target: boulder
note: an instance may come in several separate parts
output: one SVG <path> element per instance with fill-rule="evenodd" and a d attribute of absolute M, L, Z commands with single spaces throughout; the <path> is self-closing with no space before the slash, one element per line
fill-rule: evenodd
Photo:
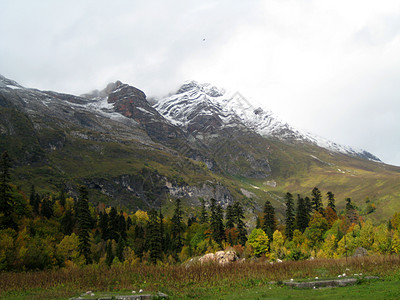
<path fill-rule="evenodd" d="M 223 265 L 230 263 L 237 260 L 238 258 L 234 250 L 228 250 L 226 251 L 219 251 L 215 253 L 210 253 L 206 254 L 199 259 L 200 263 L 215 262 L 216 262 Z"/>

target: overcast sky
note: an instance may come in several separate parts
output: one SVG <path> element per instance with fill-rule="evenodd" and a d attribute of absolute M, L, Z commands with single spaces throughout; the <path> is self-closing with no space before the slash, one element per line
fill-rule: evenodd
<path fill-rule="evenodd" d="M 230 90 L 237 90 L 256 106 L 271 110 L 282 119 L 294 126 L 343 144 L 368 150 L 387 163 L 400 165 L 400 0 L 336 0 L 196 1 L 154 0 L 150 1 L 122 0 L 105 1 L 65 0 L 0 0 L 0 74 L 15 80 L 24 86 L 77 94 L 104 88 L 107 83 L 118 79 L 141 89 L 149 96 L 160 97 L 176 90 L 185 79 L 212 83 Z"/>

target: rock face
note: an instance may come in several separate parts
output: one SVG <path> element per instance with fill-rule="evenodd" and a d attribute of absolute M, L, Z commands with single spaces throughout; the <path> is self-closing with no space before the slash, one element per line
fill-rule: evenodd
<path fill-rule="evenodd" d="M 200 263 L 206 263 L 215 262 L 219 264 L 223 265 L 236 261 L 238 258 L 236 254 L 233 250 L 228 250 L 226 251 L 219 251 L 215 253 L 210 253 L 206 254 L 199 259 Z"/>
<path fill-rule="evenodd" d="M 157 102 L 154 106 L 157 111 L 172 123 L 176 125 L 195 140 L 194 145 L 200 152 L 203 148 L 212 153 L 215 161 L 219 168 L 227 173 L 254 178 L 265 178 L 269 176 L 271 171 L 268 158 L 268 151 L 265 150 L 269 148 L 267 140 L 250 128 L 244 124 L 242 119 L 232 110 L 226 110 L 226 104 L 220 99 L 224 98 L 224 92 L 213 86 L 206 84 L 201 85 L 195 82 L 189 82 L 181 87 L 176 94 Z"/>

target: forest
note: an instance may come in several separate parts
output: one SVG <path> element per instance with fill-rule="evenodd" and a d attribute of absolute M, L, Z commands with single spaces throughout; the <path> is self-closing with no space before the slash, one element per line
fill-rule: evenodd
<path fill-rule="evenodd" d="M 62 190 L 56 194 L 39 195 L 32 184 L 29 196 L 19 190 L 10 180 L 10 166 L 8 154 L 4 152 L 1 157 L 0 174 L 0 271 L 22 271 L 80 267 L 89 264 L 103 266 L 144 264 L 155 265 L 174 265 L 183 263 L 194 257 L 222 250 L 234 250 L 239 259 L 258 259 L 270 261 L 301 260 L 312 258 L 340 258 L 361 255 L 399 254 L 400 248 L 400 213 L 396 213 L 387 223 L 376 225 L 360 216 L 360 212 L 350 199 L 346 198 L 346 208 L 336 212 L 334 192 L 326 192 L 328 206 L 323 207 L 323 194 L 317 187 L 312 190 L 309 196 L 293 195 L 288 192 L 284 198 L 286 209 L 285 219 L 279 221 L 275 215 L 275 210 L 269 201 L 265 202 L 264 211 L 254 216 L 257 224 L 251 224 L 240 202 L 235 202 L 224 209 L 215 199 L 205 200 L 200 198 L 201 206 L 195 215 L 186 215 L 180 199 L 175 199 L 173 215 L 163 216 L 162 208 L 146 211 L 138 210 L 134 212 L 100 203 L 95 204 L 94 198 L 90 200 L 86 186 L 78 186 L 79 196 L 73 198 Z"/>

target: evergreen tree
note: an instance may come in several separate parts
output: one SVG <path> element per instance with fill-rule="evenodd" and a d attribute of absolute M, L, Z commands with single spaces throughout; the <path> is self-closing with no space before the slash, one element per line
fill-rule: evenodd
<path fill-rule="evenodd" d="M 297 229 L 303 233 L 308 226 L 308 225 L 310 218 L 309 212 L 307 208 L 307 205 L 304 199 L 298 194 L 297 208 L 296 213 L 296 229 Z"/>
<path fill-rule="evenodd" d="M 78 232 L 79 242 L 78 249 L 80 254 L 84 256 L 86 265 L 92 262 L 91 258 L 90 239 L 90 230 L 92 221 L 89 209 L 88 198 L 88 194 L 87 190 L 85 186 L 80 186 L 79 191 L 80 197 L 77 203 L 77 210 Z"/>
<path fill-rule="evenodd" d="M 157 260 L 161 259 L 162 249 L 161 235 L 160 232 L 159 227 L 160 229 L 159 219 L 157 213 L 153 208 L 148 214 L 149 218 L 148 225 L 147 223 L 146 237 L 148 249 L 149 250 L 150 260 L 151 263 L 156 264 Z"/>
<path fill-rule="evenodd" d="M 114 259 L 114 255 L 112 249 L 112 240 L 108 240 L 110 241 L 106 244 L 106 259 L 105 261 L 108 266 L 112 266 L 111 265 Z"/>
<path fill-rule="evenodd" d="M 123 252 L 125 245 L 125 241 L 122 236 L 120 236 L 118 242 L 116 251 L 116 255 L 120 262 L 122 262 L 124 261 Z"/>
<path fill-rule="evenodd" d="M 323 213 L 322 194 L 321 193 L 317 187 L 314 187 L 313 191 L 312 189 L 312 201 L 313 209 L 321 214 L 323 214 Z"/>
<path fill-rule="evenodd" d="M 247 231 L 243 220 L 244 218 L 244 210 L 240 202 L 236 201 L 233 206 L 233 212 L 236 225 L 239 233 L 238 236 L 239 243 L 244 246 L 247 240 Z"/>
<path fill-rule="evenodd" d="M 34 185 L 32 184 L 31 186 L 31 190 L 29 199 L 29 203 L 32 207 L 35 212 L 34 206 L 35 208 L 36 202 L 35 204 L 36 200 L 36 193 Z"/>
<path fill-rule="evenodd" d="M 201 203 L 201 209 L 199 221 L 202 224 L 207 223 L 208 220 L 208 216 L 206 208 L 206 202 L 203 198 L 199 198 L 199 199 Z"/>
<path fill-rule="evenodd" d="M 117 242 L 119 238 L 119 217 L 117 213 L 117 211 L 115 207 L 111 207 L 110 214 L 109 212 L 108 219 L 108 237 L 109 239 L 113 239 Z"/>
<path fill-rule="evenodd" d="M 64 214 L 61 219 L 60 223 L 61 227 L 61 232 L 66 235 L 70 235 L 72 234 L 75 223 L 72 213 L 70 209 L 68 209 Z"/>
<path fill-rule="evenodd" d="M 139 258 L 142 258 L 144 250 L 145 250 L 145 232 L 143 228 L 140 224 L 137 224 L 134 228 L 134 238 L 133 249 L 136 254 Z"/>
<path fill-rule="evenodd" d="M 127 230 L 129 230 L 129 229 L 132 225 L 132 220 L 130 216 L 128 216 L 127 221 Z M 161 214 L 161 211 L 160 212 Z"/>
<path fill-rule="evenodd" d="M 195 216 L 191 214 L 190 214 L 188 218 L 187 225 L 188 229 L 192 224 L 197 223 L 197 219 L 196 216 Z"/>
<path fill-rule="evenodd" d="M 328 198 L 328 207 L 330 207 L 336 214 L 335 201 L 334 195 L 333 193 L 329 191 L 327 194 Z"/>
<path fill-rule="evenodd" d="M 305 205 L 308 215 L 308 216 L 312 216 L 311 215 L 313 211 L 311 200 L 307 195 L 304 199 Z"/>
<path fill-rule="evenodd" d="M 184 231 L 183 218 L 183 212 L 181 206 L 181 200 L 176 198 L 174 214 L 171 220 L 172 223 L 171 232 L 172 237 L 173 249 L 175 253 L 179 253 L 181 250 L 183 246 L 183 235 Z"/>
<path fill-rule="evenodd" d="M 13 218 L 13 199 L 11 193 L 12 189 L 10 183 L 10 175 L 9 170 L 10 166 L 9 157 L 7 151 L 4 151 L 1 157 L 0 166 L 0 214 L 4 214 L 0 220 L 0 228 L 12 228 L 16 230 L 19 228 Z"/>
<path fill-rule="evenodd" d="M 264 208 L 264 215 L 263 220 L 264 220 L 262 229 L 267 235 L 269 239 L 269 241 L 272 241 L 273 237 L 273 233 L 274 233 L 276 229 L 275 222 L 275 212 L 274 208 L 269 200 L 268 199 L 265 203 Z"/>
<path fill-rule="evenodd" d="M 257 229 L 261 229 L 262 225 L 261 227 L 261 222 L 260 217 L 258 214 L 256 217 L 256 227 Z"/>
<path fill-rule="evenodd" d="M 165 236 L 165 232 L 164 223 L 163 219 L 164 219 L 161 208 L 160 207 L 159 216 L 160 228 L 161 244 L 161 248 L 162 252 L 165 252 L 167 250 L 167 246 L 165 242 L 166 241 Z"/>
<path fill-rule="evenodd" d="M 49 219 L 52 217 L 54 212 L 53 207 L 53 203 L 49 198 L 45 198 L 44 200 L 43 198 L 41 210 L 41 215 L 46 218 Z"/>
<path fill-rule="evenodd" d="M 100 212 L 99 219 L 99 225 L 101 232 L 101 237 L 104 241 L 108 240 L 110 236 L 109 231 L 109 221 L 108 214 L 104 211 L 105 212 Z"/>
<path fill-rule="evenodd" d="M 36 192 L 34 206 L 33 205 L 33 210 L 36 215 L 39 215 L 40 213 L 41 198 L 39 194 L 37 193 Z"/>
<path fill-rule="evenodd" d="M 61 189 L 59 197 L 59 199 L 61 206 L 65 208 L 66 200 L 66 195 L 64 189 Z"/>
<path fill-rule="evenodd" d="M 119 236 L 123 238 L 126 242 L 127 235 L 126 230 L 126 223 L 125 218 L 122 211 L 121 211 L 119 216 L 118 219 L 118 230 Z"/>
<path fill-rule="evenodd" d="M 216 242 L 221 245 L 222 245 L 222 241 L 224 240 L 225 236 L 223 221 L 223 212 L 222 207 L 218 204 L 217 204 L 215 199 L 213 197 L 211 200 L 210 206 L 211 216 L 210 220 L 211 224 L 210 225 L 212 233 L 211 235 L 215 242 Z"/>
<path fill-rule="evenodd" d="M 235 217 L 233 209 L 233 206 L 229 204 L 226 209 L 226 228 L 229 229 L 234 228 L 235 224 Z"/>
<path fill-rule="evenodd" d="M 347 198 L 345 199 L 346 203 L 346 209 L 347 211 L 352 210 L 356 209 L 355 208 L 351 201 L 351 198 Z"/>
<path fill-rule="evenodd" d="M 285 221 L 286 226 L 285 231 L 286 237 L 288 240 L 292 240 L 293 236 L 294 226 L 294 216 L 295 218 L 294 209 L 294 205 L 293 198 L 292 194 L 288 192 L 285 196 L 286 208 L 286 223 Z"/>

